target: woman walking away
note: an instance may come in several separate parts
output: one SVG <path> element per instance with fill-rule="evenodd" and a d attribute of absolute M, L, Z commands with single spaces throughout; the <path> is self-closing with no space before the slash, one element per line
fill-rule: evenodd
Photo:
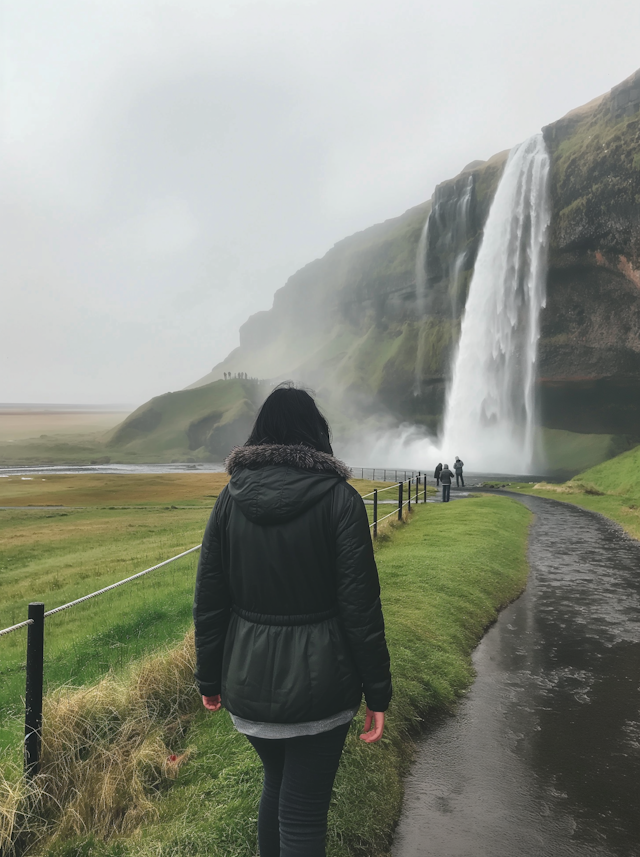
<path fill-rule="evenodd" d="M 440 475 L 442 471 L 443 467 L 442 463 L 438 463 L 438 464 L 435 469 L 434 473 L 434 477 L 436 481 L 436 486 L 437 488 L 440 484 Z"/>
<path fill-rule="evenodd" d="M 264 765 L 264 782 L 258 817 L 258 843 L 261 857 L 324 857 L 330 795 L 345 739 L 364 692 L 366 709 L 362 740 L 370 744 L 381 738 L 392 689 L 379 586 L 366 509 L 358 493 L 348 484 L 349 470 L 332 455 L 329 426 L 308 392 L 288 385 L 276 388 L 263 404 L 246 445 L 232 451 L 226 465 L 232 479 L 219 495 L 205 532 L 197 577 L 194 607 L 197 658 L 196 679 L 206 708 L 214 712 L 225 706 L 236 728 L 247 736 Z"/>
<path fill-rule="evenodd" d="M 442 502 L 449 502 L 450 498 L 450 493 L 453 475 L 453 472 L 449 468 L 448 464 L 445 464 L 440 474 L 440 478 L 442 485 Z"/>
<path fill-rule="evenodd" d="M 460 482 L 462 485 L 462 487 L 465 487 L 463 475 L 463 469 L 464 463 L 456 456 L 454 464 L 454 468 L 456 479 L 456 487 L 460 487 Z"/>

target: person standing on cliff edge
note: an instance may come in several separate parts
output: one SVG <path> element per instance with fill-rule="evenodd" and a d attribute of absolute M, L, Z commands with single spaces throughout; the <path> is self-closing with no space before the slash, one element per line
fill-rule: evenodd
<path fill-rule="evenodd" d="M 456 477 L 456 487 L 460 487 L 460 482 L 464 488 L 465 486 L 463 475 L 463 469 L 464 463 L 456 456 L 454 465 L 454 469 Z"/>

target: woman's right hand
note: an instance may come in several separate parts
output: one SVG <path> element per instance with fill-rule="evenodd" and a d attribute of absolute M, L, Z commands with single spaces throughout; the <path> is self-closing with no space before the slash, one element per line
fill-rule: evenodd
<path fill-rule="evenodd" d="M 213 696 L 207 696 L 203 695 L 202 698 L 203 704 L 206 709 L 213 712 L 220 710 L 221 706 L 221 698 L 220 694 Z"/>
<path fill-rule="evenodd" d="M 373 743 L 378 741 L 382 737 L 384 729 L 385 716 L 384 712 L 375 712 L 366 707 L 366 711 L 364 727 L 364 732 L 360 735 L 360 739 L 368 743 Z"/>

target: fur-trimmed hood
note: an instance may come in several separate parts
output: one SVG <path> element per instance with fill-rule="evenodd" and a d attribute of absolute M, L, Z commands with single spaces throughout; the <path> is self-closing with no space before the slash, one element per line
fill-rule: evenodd
<path fill-rule="evenodd" d="M 245 517 L 252 521 L 263 525 L 280 524 L 297 517 L 317 503 L 338 484 L 350 477 L 351 473 L 346 465 L 332 456 L 303 445 L 269 445 L 237 447 L 226 460 L 226 469 L 232 475 L 227 490 Z"/>
<path fill-rule="evenodd" d="M 234 448 L 225 462 L 227 472 L 231 475 L 242 468 L 257 469 L 267 466 L 286 466 L 321 473 L 334 473 L 346 479 L 350 478 L 352 474 L 350 468 L 345 464 L 331 455 L 314 449 L 302 444 L 291 445 L 277 444 L 265 444 L 252 446 L 243 446 Z"/>

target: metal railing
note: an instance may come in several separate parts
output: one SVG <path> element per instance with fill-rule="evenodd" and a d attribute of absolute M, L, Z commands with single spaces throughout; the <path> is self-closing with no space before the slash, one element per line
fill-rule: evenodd
<path fill-rule="evenodd" d="M 378 534 L 378 525 L 383 521 L 397 515 L 398 521 L 402 520 L 404 506 L 411 510 L 413 485 L 415 481 L 415 493 L 413 501 L 416 506 L 420 500 L 420 493 L 422 484 L 423 503 L 427 503 L 427 476 L 418 472 L 416 476 L 411 476 L 407 479 L 394 483 L 383 489 L 376 489 L 362 496 L 363 501 L 369 497 L 373 497 L 373 521 L 369 527 L 375 539 Z M 379 495 L 396 488 L 398 492 L 398 500 L 397 509 L 381 518 L 378 517 L 378 509 Z M 403 501 L 405 483 L 408 487 L 407 499 Z"/>
<path fill-rule="evenodd" d="M 373 481 L 388 481 L 396 483 L 399 481 L 399 473 L 405 482 L 410 478 L 414 478 L 418 475 L 422 475 L 422 471 L 418 471 L 402 468 L 381 468 L 359 467 L 351 467 L 354 478 L 357 478 L 358 471 L 360 471 L 360 478 L 365 479 L 370 479 Z"/>

